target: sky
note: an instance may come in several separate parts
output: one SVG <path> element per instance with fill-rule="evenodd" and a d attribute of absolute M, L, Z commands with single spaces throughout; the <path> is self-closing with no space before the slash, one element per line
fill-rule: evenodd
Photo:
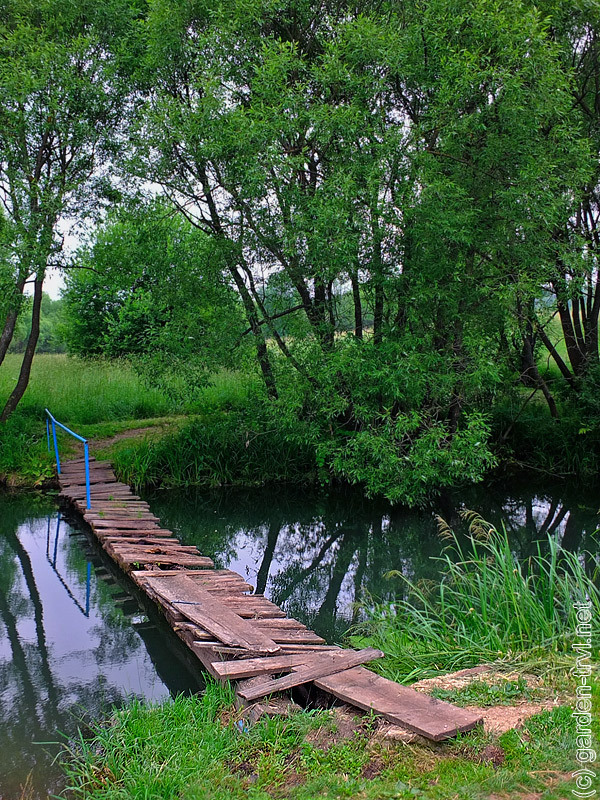
<path fill-rule="evenodd" d="M 61 290 L 65 286 L 63 274 L 59 270 L 51 269 L 46 277 L 44 284 L 44 291 L 54 300 L 59 298 Z"/>

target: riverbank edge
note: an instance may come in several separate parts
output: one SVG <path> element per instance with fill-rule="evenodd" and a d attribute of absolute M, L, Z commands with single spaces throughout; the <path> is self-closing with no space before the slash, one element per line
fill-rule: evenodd
<path fill-rule="evenodd" d="M 490 798 L 530 798 L 534 795 L 545 800 L 562 800 L 576 785 L 571 774 L 577 768 L 575 730 L 570 705 L 563 704 L 534 713 L 515 727 L 496 733 L 481 729 L 444 743 L 407 742 L 382 733 L 372 716 L 353 714 L 345 709 L 298 711 L 286 717 L 262 718 L 250 726 L 243 712 L 235 710 L 230 689 L 210 683 L 202 697 L 180 698 L 158 705 L 146 705 L 133 701 L 94 727 L 94 736 L 67 751 L 62 765 L 69 779 L 65 798 L 108 799 L 117 796 L 139 796 L 151 788 L 154 797 L 223 800 L 283 798 L 294 800 L 359 797 L 368 800 L 394 797 L 408 800 L 417 796 L 427 800 Z M 598 710 L 597 692 L 593 706 Z"/>

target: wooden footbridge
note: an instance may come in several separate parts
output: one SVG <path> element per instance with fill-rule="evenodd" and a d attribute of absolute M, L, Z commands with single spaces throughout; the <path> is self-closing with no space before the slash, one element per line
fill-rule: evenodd
<path fill-rule="evenodd" d="M 253 587 L 234 571 L 215 569 L 213 562 L 194 547 L 181 544 L 171 531 L 163 529 L 146 502 L 117 480 L 110 464 L 88 457 L 86 441 L 85 456 L 60 464 L 56 447 L 60 497 L 74 506 L 89 526 L 106 552 L 131 578 L 144 593 L 161 608 L 169 624 L 212 676 L 223 681 L 232 681 L 239 701 L 247 704 L 303 684 L 310 684 L 357 708 L 372 712 L 395 724 L 435 741 L 441 740 L 469 730 L 481 722 L 482 717 L 376 675 L 361 665 L 384 655 L 376 649 L 351 650 L 329 645 L 319 636 L 264 597 L 253 593 Z M 49 414 L 56 446 L 56 425 L 62 426 Z"/>

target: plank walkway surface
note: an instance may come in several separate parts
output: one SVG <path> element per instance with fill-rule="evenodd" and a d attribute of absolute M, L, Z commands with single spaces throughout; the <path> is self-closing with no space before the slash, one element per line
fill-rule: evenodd
<path fill-rule="evenodd" d="M 91 509 L 86 508 L 85 472 L 83 458 L 65 462 L 59 475 L 60 497 L 75 506 L 108 554 L 149 598 L 160 606 L 169 624 L 211 675 L 220 680 L 234 682 L 237 696 L 241 703 L 251 703 L 277 692 L 284 692 L 302 684 L 310 683 L 341 700 L 436 741 L 470 730 L 482 721 L 480 716 L 381 677 L 361 665 L 384 655 L 371 647 L 358 651 L 330 645 L 300 622 L 292 618 L 262 595 L 253 594 L 253 587 L 234 571 L 216 569 L 211 559 L 201 554 L 196 547 L 181 544 L 172 532 L 161 527 L 159 519 L 151 513 L 149 506 L 115 477 L 111 464 L 90 458 Z"/>

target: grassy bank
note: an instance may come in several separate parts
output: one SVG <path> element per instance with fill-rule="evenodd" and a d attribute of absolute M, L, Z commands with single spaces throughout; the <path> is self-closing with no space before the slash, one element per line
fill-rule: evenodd
<path fill-rule="evenodd" d="M 93 441 L 101 456 L 114 461 L 121 478 L 134 486 L 188 486 L 257 485 L 285 482 L 295 484 L 325 483 L 335 480 L 356 482 L 363 487 L 365 469 L 371 477 L 371 493 L 384 495 L 383 483 L 377 491 L 379 473 L 398 478 L 396 490 L 402 501 L 422 502 L 438 487 L 435 476 L 444 483 L 448 476 L 437 462 L 444 448 L 435 438 L 422 446 L 415 461 L 403 459 L 392 449 L 373 445 L 364 463 L 355 455 L 362 468 L 348 474 L 340 467 L 340 432 L 323 426 L 292 394 L 275 403 L 266 402 L 259 377 L 253 373 L 223 371 L 215 375 L 189 399 L 147 387 L 126 361 L 87 361 L 63 355 L 40 354 L 35 358 L 30 386 L 17 410 L 0 432 L 0 480 L 29 485 L 39 484 L 52 473 L 52 461 L 46 451 L 44 409 L 49 408 L 56 417 Z M 551 419 L 539 397 L 522 407 L 522 397 L 518 392 L 511 402 L 498 403 L 494 411 L 492 446 L 499 476 L 530 470 L 533 475 L 596 482 L 600 460 L 600 434 L 594 423 L 598 410 L 589 405 L 589 428 L 581 428 L 580 412 L 570 414 L 566 407 L 559 423 Z M 5 400 L 15 383 L 21 357 L 9 356 L 0 369 L 0 404 Z M 67 456 L 73 452 L 73 442 L 61 434 L 61 446 Z M 345 433 L 342 437 L 351 450 L 361 437 Z M 450 485 L 469 480 L 467 474 L 453 478 Z M 461 446 L 469 453 L 472 449 L 467 440 Z M 151 438 L 144 435 L 148 428 L 154 428 Z"/>
<path fill-rule="evenodd" d="M 536 791 L 538 800 L 562 800 L 574 785 L 569 774 L 575 767 L 575 725 L 570 708 L 564 705 L 531 717 L 520 731 L 510 730 L 498 737 L 479 731 L 442 745 L 404 744 L 373 736 L 374 722 L 367 717 L 356 718 L 348 731 L 341 730 L 334 714 L 326 711 L 298 713 L 289 718 L 266 719 L 249 728 L 237 723 L 229 690 L 210 684 L 203 698 L 180 698 L 159 706 L 146 706 L 134 702 L 96 729 L 95 737 L 72 748 L 65 763 L 69 787 L 64 796 L 94 800 L 173 800 L 219 800 L 285 798 L 292 800 L 312 800 L 316 798 L 409 799 L 420 797 L 424 800 L 475 800 L 479 798 L 531 798 Z"/>
<path fill-rule="evenodd" d="M 471 512 L 465 512 L 470 524 L 471 538 L 466 546 L 441 520 L 440 527 L 449 544 L 442 558 L 434 559 L 441 565 L 440 583 L 415 584 L 405 577 L 406 595 L 392 604 L 374 602 L 365 609 L 366 619 L 352 637 L 354 645 L 378 647 L 387 655 L 378 668 L 388 677 L 404 682 L 497 660 L 522 669 L 567 671 L 573 657 L 572 646 L 577 634 L 576 602 L 591 602 L 592 638 L 596 659 L 600 642 L 600 594 L 597 575 L 587 574 L 582 562 L 583 556 L 562 550 L 551 535 L 538 544 L 537 554 L 522 564 L 512 551 L 505 531 L 498 531 Z"/>
<path fill-rule="evenodd" d="M 38 484 L 52 473 L 52 459 L 47 453 L 44 409 L 48 408 L 57 418 L 85 436 L 108 435 L 136 425 L 141 420 L 151 420 L 173 413 L 178 409 L 161 392 L 144 387 L 131 367 L 124 362 L 86 361 L 61 355 L 39 354 L 34 360 L 30 384 L 17 410 L 3 427 L 0 434 L 0 477 L 15 483 Z M 4 403 L 14 385 L 20 366 L 21 356 L 9 354 L 0 370 L 0 403 Z M 73 446 L 73 441 L 60 434 L 61 452 L 69 453 Z"/>

